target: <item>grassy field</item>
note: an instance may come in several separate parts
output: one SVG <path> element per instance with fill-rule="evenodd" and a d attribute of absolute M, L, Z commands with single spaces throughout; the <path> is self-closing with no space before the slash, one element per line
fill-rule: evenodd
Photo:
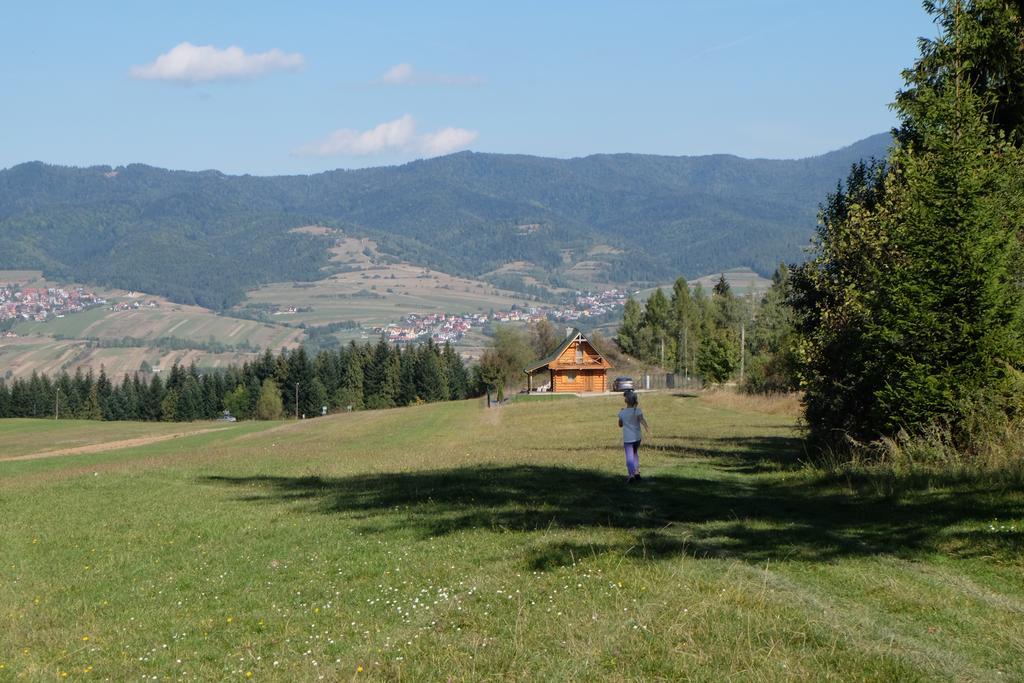
<path fill-rule="evenodd" d="M 21 335 L 60 335 L 70 338 L 93 338 L 114 340 L 129 337 L 146 340 L 170 337 L 202 343 L 212 339 L 226 345 L 238 345 L 244 342 L 262 348 L 274 348 L 293 343 L 302 332 L 296 329 L 222 316 L 200 307 L 173 303 L 166 300 L 147 297 L 146 301 L 159 301 L 158 306 L 112 312 L 107 305 L 45 322 L 25 322 L 16 326 L 15 332 Z"/>
<path fill-rule="evenodd" d="M 1021 680 L 1024 676 L 1024 494 L 1019 490 L 938 482 L 897 495 L 800 466 L 801 447 L 792 414 L 767 404 L 662 393 L 641 399 L 654 431 L 642 450 L 644 481 L 627 487 L 614 417 L 622 400 L 615 397 L 516 402 L 488 412 L 477 401 L 338 415 L 313 421 L 239 424 L 190 435 L 139 446 L 46 459 L 0 462 L 0 620 L 0 679 L 386 680 L 403 681 Z M 17 441 L 20 453 L 62 438 L 77 443 L 122 439 L 122 432 L 102 424 L 0 421 L 0 450 Z M 166 425 L 140 425 L 132 434 L 160 433 Z"/>
<path fill-rule="evenodd" d="M 8 419 L 0 423 L 0 432 L 3 436 L 3 445 L 0 449 L 0 461 L 74 449 L 82 449 L 126 440 L 156 438 L 195 431 L 203 427 L 178 423 L 100 422 L 81 420 Z"/>

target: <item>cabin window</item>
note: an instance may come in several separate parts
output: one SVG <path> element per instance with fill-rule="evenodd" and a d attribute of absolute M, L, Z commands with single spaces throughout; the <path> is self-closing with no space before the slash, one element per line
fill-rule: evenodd
<path fill-rule="evenodd" d="M 583 349 L 581 344 L 576 345 L 576 364 L 583 364 L 584 360 L 584 354 Z"/>
<path fill-rule="evenodd" d="M 568 372 L 566 376 L 566 382 L 569 383 L 574 383 L 576 379 L 576 373 L 574 372 Z"/>

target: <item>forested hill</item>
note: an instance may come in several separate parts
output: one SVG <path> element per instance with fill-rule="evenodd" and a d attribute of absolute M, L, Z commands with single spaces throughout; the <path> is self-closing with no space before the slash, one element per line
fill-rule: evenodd
<path fill-rule="evenodd" d="M 348 234 L 376 237 L 383 250 L 413 262 L 464 275 L 482 275 L 509 261 L 525 260 L 556 274 L 588 256 L 593 246 L 607 245 L 601 257 L 615 280 L 647 280 L 698 274 L 743 265 L 768 274 L 780 260 L 797 261 L 814 229 L 817 206 L 858 159 L 884 155 L 890 137 L 884 133 L 822 156 L 798 160 L 749 160 L 732 156 L 674 157 L 629 154 L 597 155 L 569 160 L 466 152 L 397 166 L 280 177 L 228 176 L 215 171 L 195 172 L 171 171 L 145 166 L 70 168 L 29 162 L 0 172 L 0 269 L 41 268 L 49 275 L 146 291 L 218 309 L 238 301 L 245 289 L 265 281 L 322 278 L 327 238 L 288 231 L 311 223 L 340 227 Z"/>

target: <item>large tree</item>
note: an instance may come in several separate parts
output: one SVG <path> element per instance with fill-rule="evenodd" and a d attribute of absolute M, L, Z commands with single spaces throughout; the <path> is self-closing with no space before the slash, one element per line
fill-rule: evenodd
<path fill-rule="evenodd" d="M 1020 14 L 1012 3 L 989 0 L 924 3 L 943 31 L 936 40 L 922 42 L 922 59 L 906 73 L 907 88 L 894 105 L 902 122 L 887 164 L 859 164 L 823 208 L 814 257 L 795 272 L 792 300 L 798 313 L 808 422 L 816 436 L 831 441 L 848 436 L 864 441 L 941 424 L 963 445 L 971 441 L 972 417 L 982 411 L 1020 409 L 1020 394 L 1014 383 L 1022 366 L 1022 306 L 1020 237 L 1024 226 L 1024 160 L 1015 144 L 1020 121 L 1008 113 L 1015 108 L 1004 88 L 1006 78 L 1020 78 L 1017 68 L 986 67 L 984 79 L 974 58 L 987 54 L 988 64 L 1012 65 L 1020 61 L 1021 41 L 1005 43 L 1005 34 L 1021 35 Z"/>

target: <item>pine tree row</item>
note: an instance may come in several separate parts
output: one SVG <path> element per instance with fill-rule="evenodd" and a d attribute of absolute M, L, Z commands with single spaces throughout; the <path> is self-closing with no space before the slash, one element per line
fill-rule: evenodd
<path fill-rule="evenodd" d="M 39 373 L 7 383 L 0 379 L 0 417 L 56 417 L 74 419 L 164 421 L 214 420 L 226 410 L 239 419 L 275 419 L 285 416 L 320 416 L 325 406 L 329 411 L 405 406 L 416 403 L 464 399 L 476 391 L 472 374 L 449 343 L 440 347 L 431 341 L 418 346 L 394 347 L 382 340 L 376 344 L 351 344 L 338 350 L 323 350 L 311 358 L 302 347 L 275 355 L 268 350 L 256 360 L 244 365 L 209 371 L 174 364 L 167 375 L 124 375 L 120 382 L 110 380 L 102 367 L 99 373 L 77 371 L 73 376 L 64 371 L 54 379 Z"/>

